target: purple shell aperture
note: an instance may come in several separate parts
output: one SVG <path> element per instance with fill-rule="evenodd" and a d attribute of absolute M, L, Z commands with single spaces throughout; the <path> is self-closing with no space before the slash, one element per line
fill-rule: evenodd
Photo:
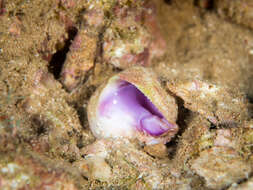
<path fill-rule="evenodd" d="M 176 123 L 177 113 L 177 106 L 174 97 L 170 96 L 161 86 L 154 72 L 150 69 L 142 67 L 132 67 L 110 78 L 104 85 L 100 86 L 91 98 L 88 107 L 88 118 L 91 130 L 95 137 L 100 138 L 119 138 L 123 137 L 135 139 L 136 138 L 141 142 L 148 144 L 166 143 L 177 133 L 178 127 Z"/>
<path fill-rule="evenodd" d="M 126 116 L 132 118 L 131 122 L 132 126 L 135 126 L 139 131 L 143 131 L 152 136 L 159 136 L 170 130 L 168 129 L 174 126 L 168 122 L 164 117 L 146 96 L 139 90 L 133 85 L 129 83 L 124 81 L 111 93 L 104 97 L 100 105 L 99 109 L 99 113 L 102 117 L 106 117 L 109 119 L 112 117 L 116 117 L 123 122 Z"/>

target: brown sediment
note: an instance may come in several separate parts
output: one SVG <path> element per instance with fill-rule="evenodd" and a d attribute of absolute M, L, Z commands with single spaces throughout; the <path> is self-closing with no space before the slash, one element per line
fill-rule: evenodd
<path fill-rule="evenodd" d="M 242 25 L 249 28 L 253 29 L 253 25 L 252 21 L 253 17 L 252 11 L 253 9 L 253 2 L 251 1 L 244 0 L 239 2 L 236 1 L 232 2 L 228 0 L 214 0 L 214 3 L 215 9 L 217 12 L 220 17 L 221 15 L 221 17 Z"/>
<path fill-rule="evenodd" d="M 250 1 L 207 0 L 203 1 L 187 0 L 167 0 L 149 1 L 142 9 L 138 0 L 101 0 L 97 1 L 49 0 L 26 1 L 20 0 L 10 1 L 0 0 L 0 155 L 0 189 L 9 188 L 14 181 L 17 185 L 15 189 L 41 189 L 46 187 L 72 189 L 155 189 L 225 189 L 238 190 L 252 188 L 253 134 L 252 114 L 253 86 L 253 62 L 252 7 Z M 86 106 L 95 89 L 114 74 L 120 71 L 108 58 L 104 43 L 119 42 L 133 50 L 126 53 L 124 58 L 133 60 L 133 64 L 150 62 L 149 66 L 157 75 L 167 92 L 178 100 L 180 117 L 178 117 L 179 133 L 167 146 L 148 150 L 136 141 L 130 141 L 110 139 L 99 144 L 91 134 L 88 125 Z M 73 68 L 74 78 L 69 86 L 51 74 L 51 66 L 60 73 Z M 66 46 L 67 43 L 72 43 L 71 49 L 62 56 L 67 56 L 63 69 L 55 66 L 52 57 Z M 137 31 L 142 32 L 143 36 L 130 34 L 128 25 L 137 27 Z M 77 34 L 76 39 L 71 42 L 71 31 L 73 27 Z M 131 39 L 145 40 L 142 45 L 131 43 Z M 114 36 L 111 42 L 108 37 L 112 34 L 125 34 L 121 37 Z M 72 56 L 80 57 L 76 63 Z M 71 93 L 66 92 L 64 85 L 68 88 Z M 126 13 L 130 16 L 122 18 Z M 11 166 L 15 173 L 10 171 Z M 78 39 L 85 43 L 79 43 Z"/>

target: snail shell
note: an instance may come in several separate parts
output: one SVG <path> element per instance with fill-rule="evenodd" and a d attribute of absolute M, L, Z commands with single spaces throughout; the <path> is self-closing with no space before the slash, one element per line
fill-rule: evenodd
<path fill-rule="evenodd" d="M 136 138 L 140 141 L 149 144 L 166 143 L 177 133 L 178 127 L 176 123 L 178 108 L 174 98 L 166 93 L 166 92 L 161 86 L 155 74 L 151 69 L 142 67 L 132 67 L 113 76 L 103 85 L 98 88 L 91 98 L 88 107 L 88 117 L 90 128 L 95 137 L 100 139 L 105 138 L 118 138 L 122 137 L 131 138 Z"/>

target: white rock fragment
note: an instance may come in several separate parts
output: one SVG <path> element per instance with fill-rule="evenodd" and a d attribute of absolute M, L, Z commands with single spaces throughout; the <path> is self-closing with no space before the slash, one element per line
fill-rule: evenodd
<path fill-rule="evenodd" d="M 204 178 L 206 182 L 206 186 L 212 189 L 221 189 L 230 185 L 235 182 L 242 180 L 248 177 L 251 171 L 250 165 L 245 161 L 242 158 L 234 149 L 225 147 L 212 147 L 211 149 L 205 150 L 200 153 L 199 157 L 192 161 L 192 168 L 196 173 L 198 175 Z"/>

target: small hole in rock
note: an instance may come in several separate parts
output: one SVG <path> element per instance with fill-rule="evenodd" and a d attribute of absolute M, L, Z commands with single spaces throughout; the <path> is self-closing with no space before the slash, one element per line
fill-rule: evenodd
<path fill-rule="evenodd" d="M 38 135 L 36 136 L 39 136 L 47 133 L 47 126 L 46 126 L 47 124 L 43 121 L 42 121 L 38 115 L 34 115 L 31 119 L 34 132 Z"/>
<path fill-rule="evenodd" d="M 68 34 L 69 38 L 65 41 L 65 44 L 63 48 L 59 50 L 54 54 L 53 55 L 48 68 L 50 73 L 52 73 L 54 75 L 55 79 L 59 79 L 62 68 L 68 52 L 72 41 L 76 35 L 77 33 L 77 28 L 72 27 L 74 28 L 69 29 Z"/>
<path fill-rule="evenodd" d="M 217 126 L 212 123 L 210 125 L 210 130 L 217 129 Z"/>

